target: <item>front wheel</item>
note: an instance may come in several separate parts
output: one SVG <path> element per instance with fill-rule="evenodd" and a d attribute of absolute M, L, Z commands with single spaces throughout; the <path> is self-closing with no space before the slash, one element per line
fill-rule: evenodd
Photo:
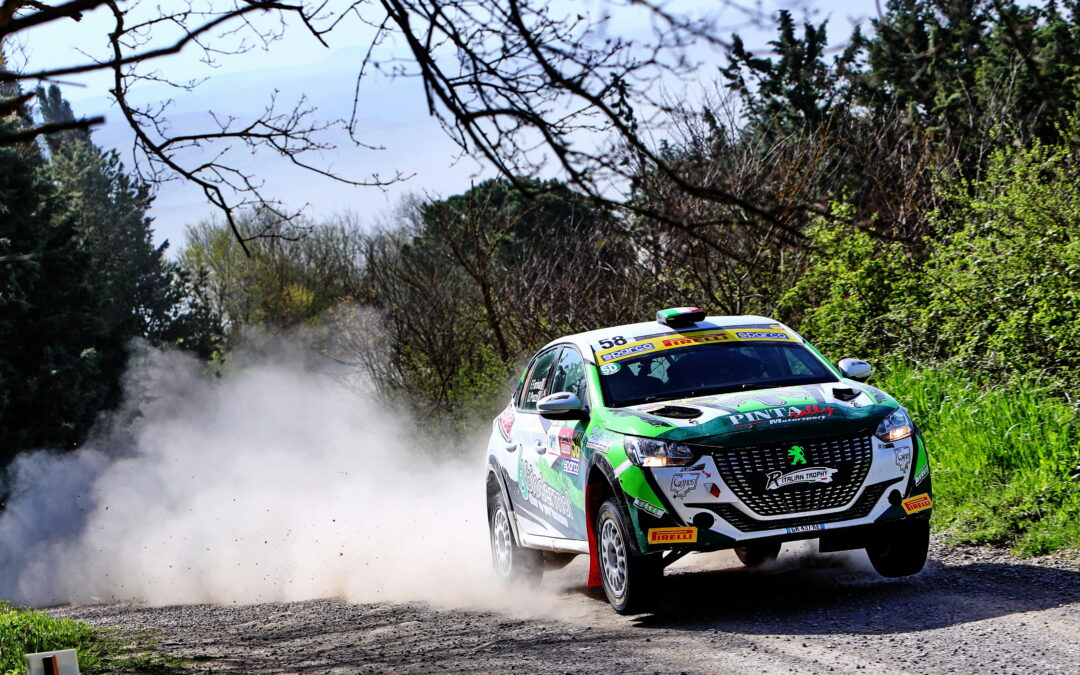
<path fill-rule="evenodd" d="M 621 614 L 634 614 L 649 611 L 655 606 L 663 573 L 663 565 L 659 554 L 642 554 L 637 552 L 629 539 L 630 527 L 622 511 L 614 501 L 608 499 L 600 508 L 595 525 L 599 564 L 605 595 L 615 611 Z"/>
<path fill-rule="evenodd" d="M 911 520 L 897 523 L 879 535 L 875 542 L 866 548 L 870 563 L 882 577 L 900 577 L 914 575 L 924 567 L 928 552 L 930 528 L 929 520 Z"/>
<path fill-rule="evenodd" d="M 537 584 L 542 577 L 544 565 L 542 551 L 521 547 L 516 544 L 510 522 L 511 514 L 502 493 L 497 491 L 488 496 L 489 527 L 493 564 L 496 575 L 503 582 L 510 583 Z"/>

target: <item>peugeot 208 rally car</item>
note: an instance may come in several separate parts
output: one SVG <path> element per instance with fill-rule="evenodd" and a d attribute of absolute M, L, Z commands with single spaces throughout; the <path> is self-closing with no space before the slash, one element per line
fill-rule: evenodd
<path fill-rule="evenodd" d="M 708 317 L 697 307 L 659 311 L 657 321 L 609 328 L 565 337 L 546 345 L 530 361 L 506 409 L 495 419 L 488 451 L 487 500 L 494 568 L 506 580 L 538 579 L 544 568 L 564 564 L 577 553 L 590 556 L 589 585 L 602 587 L 616 612 L 646 611 L 656 596 L 665 566 L 688 553 L 732 548 L 745 565 L 758 565 L 777 557 L 782 542 L 817 537 L 821 552 L 865 548 L 876 571 L 887 577 L 913 575 L 923 567 L 927 554 L 932 496 L 927 451 L 908 413 L 891 396 L 865 383 L 872 367 L 852 358 L 833 365 L 791 328 L 761 316 Z"/>

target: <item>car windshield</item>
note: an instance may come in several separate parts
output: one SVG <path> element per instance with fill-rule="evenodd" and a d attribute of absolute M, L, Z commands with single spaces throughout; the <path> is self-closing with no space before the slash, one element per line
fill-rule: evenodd
<path fill-rule="evenodd" d="M 823 362 L 801 344 L 794 342 L 747 341 L 738 343 L 711 343 L 623 358 L 599 366 L 602 392 L 606 406 L 613 407 L 755 389 L 839 381 Z"/>

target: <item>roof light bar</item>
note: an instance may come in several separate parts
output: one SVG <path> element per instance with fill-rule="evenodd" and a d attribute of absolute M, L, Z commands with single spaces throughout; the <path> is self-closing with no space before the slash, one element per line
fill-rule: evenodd
<path fill-rule="evenodd" d="M 695 307 L 681 307 L 677 308 L 671 308 L 662 310 L 657 313 L 657 322 L 672 327 L 693 324 L 702 321 L 706 318 L 706 314 L 703 309 Z"/>

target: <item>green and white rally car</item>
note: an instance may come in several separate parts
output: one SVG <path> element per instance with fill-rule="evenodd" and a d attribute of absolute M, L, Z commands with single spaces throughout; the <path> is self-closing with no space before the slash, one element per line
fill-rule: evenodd
<path fill-rule="evenodd" d="M 782 542 L 818 537 L 821 552 L 864 548 L 877 572 L 888 577 L 911 575 L 922 569 L 927 554 L 932 496 L 927 451 L 908 413 L 889 395 L 863 382 L 872 372 L 868 363 L 848 358 L 834 366 L 790 327 L 761 316 L 708 317 L 697 307 L 659 311 L 657 320 L 576 334 L 549 343 L 531 359 L 506 409 L 495 419 L 488 451 L 487 499 L 494 567 L 502 579 L 538 579 L 545 568 L 561 566 L 578 554 L 590 555 L 589 586 L 602 586 L 613 607 L 622 614 L 647 610 L 657 595 L 664 567 L 689 552 L 733 549 L 745 565 L 756 565 L 777 557 Z"/>

